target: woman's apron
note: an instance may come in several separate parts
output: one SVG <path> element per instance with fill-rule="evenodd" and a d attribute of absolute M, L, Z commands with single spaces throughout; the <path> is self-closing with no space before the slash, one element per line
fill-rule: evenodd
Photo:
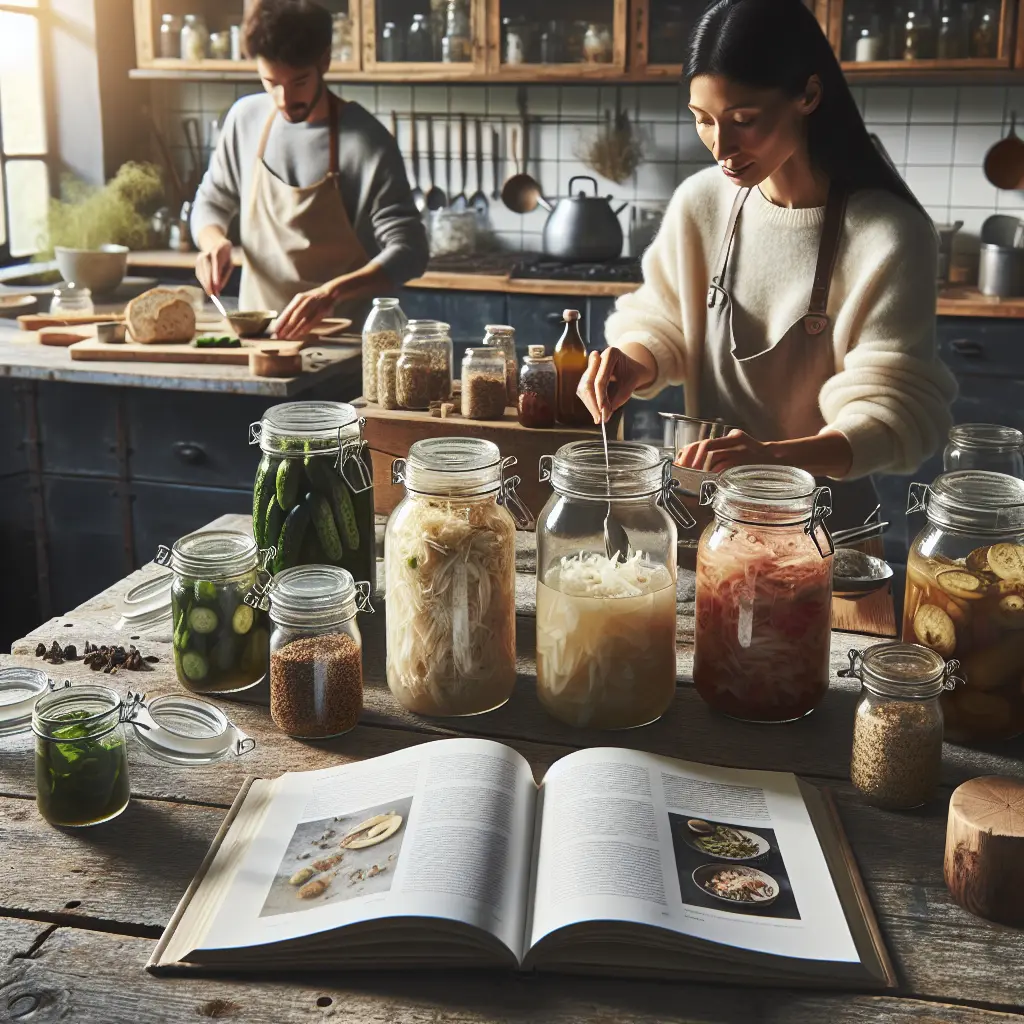
<path fill-rule="evenodd" d="M 329 103 L 330 162 L 327 176 L 313 185 L 302 187 L 289 186 L 269 170 L 264 161 L 265 148 L 278 111 L 272 112 L 263 129 L 255 159 L 248 212 L 241 219 L 241 243 L 245 255 L 238 308 L 245 310 L 267 309 L 282 312 L 296 294 L 314 289 L 328 281 L 366 266 L 369 259 L 351 224 L 341 196 L 338 158 L 340 101 L 332 96 Z M 359 324 L 366 307 L 365 300 L 338 304 L 335 315 L 352 317 Z"/>
<path fill-rule="evenodd" d="M 827 303 L 846 209 L 847 193 L 834 184 L 829 191 L 808 309 L 773 346 L 748 357 L 738 355 L 733 326 L 733 309 L 728 287 L 729 260 L 740 212 L 751 190 L 742 188 L 734 202 L 707 299 L 709 309 L 700 393 L 700 414 L 702 419 L 720 419 L 736 425 L 760 441 L 785 440 L 817 435 L 825 425 L 817 400 L 822 387 L 836 373 L 831 321 L 827 313 Z M 834 511 L 828 524 L 831 530 L 862 524 L 878 505 L 877 494 L 869 478 L 850 481 L 818 480 L 832 489 Z"/>

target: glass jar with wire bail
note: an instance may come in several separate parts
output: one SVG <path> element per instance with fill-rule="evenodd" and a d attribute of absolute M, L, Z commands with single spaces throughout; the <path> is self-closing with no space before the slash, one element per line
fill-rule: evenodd
<path fill-rule="evenodd" d="M 507 476 L 516 459 L 503 459 L 495 443 L 477 438 L 437 437 L 414 442 L 406 458 L 393 462 L 392 482 L 405 485 L 406 494 L 389 518 L 385 541 L 385 570 L 387 601 L 387 681 L 394 695 L 407 709 L 423 715 L 460 716 L 484 713 L 505 703 L 513 691 L 516 675 L 515 613 L 515 530 L 532 526 L 533 518 L 517 496 L 518 476 Z"/>
<path fill-rule="evenodd" d="M 356 580 L 366 580 L 375 589 L 376 559 L 373 479 L 368 446 L 362 438 L 363 421 L 351 404 L 311 401 L 280 404 L 267 410 L 261 421 L 252 425 L 250 443 L 259 444 L 263 453 L 254 482 L 253 507 L 253 532 L 260 549 L 276 549 L 270 571 L 275 574 L 299 564 L 331 564 L 347 569 Z"/>
<path fill-rule="evenodd" d="M 397 366 L 397 393 L 399 405 L 407 409 L 428 409 L 431 403 L 448 401 L 452 394 L 453 345 L 448 324 L 432 320 L 409 320 L 402 342 L 401 354 Z"/>
<path fill-rule="evenodd" d="M 172 567 L 171 599 L 174 663 L 179 683 L 194 693 L 232 693 L 255 685 L 263 679 L 267 670 L 269 629 L 266 614 L 246 603 L 246 597 L 256 584 L 259 571 L 266 566 L 272 552 L 260 552 L 253 537 L 237 531 L 201 531 L 178 539 L 171 549 L 161 546 L 154 561 Z"/>
<path fill-rule="evenodd" d="M 950 429 L 948 443 L 943 454 L 943 467 L 946 472 L 975 469 L 1003 473 L 1024 479 L 1024 434 L 1019 429 L 993 424 L 975 423 L 957 425 Z"/>
<path fill-rule="evenodd" d="M 543 508 L 537 528 L 537 692 L 541 703 L 553 716 L 570 725 L 600 729 L 621 729 L 642 726 L 659 718 L 673 702 L 676 685 L 676 567 L 677 525 L 690 529 L 694 521 L 674 496 L 670 462 L 654 446 L 625 442 L 609 442 L 607 464 L 602 441 L 575 441 L 540 459 L 540 480 L 550 482 L 554 493 Z"/>
<path fill-rule="evenodd" d="M 363 396 L 366 400 L 376 402 L 378 397 L 377 386 L 377 370 L 381 354 L 385 351 L 400 349 L 408 318 L 401 309 L 398 298 L 382 297 L 373 299 L 372 308 L 363 326 L 362 343 Z"/>
<path fill-rule="evenodd" d="M 908 809 L 920 806 L 933 798 L 939 783 L 942 759 L 943 717 L 939 699 L 942 692 L 954 689 L 957 661 L 946 662 L 932 650 L 917 644 L 887 642 L 873 645 L 864 652 L 849 651 L 850 667 L 839 672 L 840 677 L 857 678 L 863 686 L 855 713 L 851 762 L 851 781 L 870 803 L 888 809 Z"/>
<path fill-rule="evenodd" d="M 1024 732 L 1024 694 L 1021 687 L 1024 664 L 1024 481 L 1008 475 L 977 470 L 964 470 L 940 475 L 931 485 L 912 483 L 909 493 L 908 514 L 923 510 L 928 521 L 911 545 L 908 558 L 903 623 L 903 641 L 921 643 L 944 658 L 957 658 L 965 684 L 942 696 L 946 739 L 960 743 L 1006 740 Z"/>
<path fill-rule="evenodd" d="M 695 624 L 694 683 L 699 694 L 713 709 L 737 719 L 764 722 L 786 722 L 809 714 L 827 693 L 829 679 L 833 543 L 823 520 L 832 511 L 829 488 L 817 486 L 811 474 L 789 466 L 736 466 L 701 486 L 701 504 L 713 504 L 715 518 L 700 538 L 697 555 Z"/>

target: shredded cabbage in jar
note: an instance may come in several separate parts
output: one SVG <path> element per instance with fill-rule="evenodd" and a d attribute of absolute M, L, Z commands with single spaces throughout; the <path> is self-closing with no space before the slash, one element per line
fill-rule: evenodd
<path fill-rule="evenodd" d="M 664 566 L 647 562 L 639 552 L 622 561 L 592 552 L 563 558 L 537 581 L 537 688 L 539 700 L 553 716 L 573 726 L 614 729 L 641 726 L 658 718 L 670 706 L 676 687 L 676 588 L 672 573 Z"/>
<path fill-rule="evenodd" d="M 489 710 L 507 701 L 515 684 L 515 604 L 514 525 L 508 513 L 491 500 L 458 503 L 418 497 L 407 501 L 389 521 L 385 550 L 387 625 L 387 680 L 392 692 L 407 709 L 427 715 L 467 715 Z"/>
<path fill-rule="evenodd" d="M 717 527 L 702 537 L 698 551 L 696 587 L 694 681 L 698 693 L 715 709 L 742 720 L 785 721 L 805 715 L 819 703 L 828 688 L 831 620 L 831 560 L 820 555 L 811 538 L 800 530 L 732 525 Z"/>

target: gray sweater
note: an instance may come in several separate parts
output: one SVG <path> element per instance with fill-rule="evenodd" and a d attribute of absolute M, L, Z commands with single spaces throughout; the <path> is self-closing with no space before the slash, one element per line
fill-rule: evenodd
<path fill-rule="evenodd" d="M 339 164 L 342 200 L 355 232 L 370 258 L 385 268 L 396 286 L 421 274 L 428 263 L 428 245 L 424 227 L 413 203 L 403 160 L 394 138 L 376 118 L 355 102 L 347 102 L 341 112 L 339 130 Z M 191 217 L 191 230 L 195 238 L 206 225 L 218 225 L 227 232 L 233 218 L 248 205 L 254 164 L 262 130 L 274 107 L 272 98 L 265 94 L 241 97 L 226 114 L 219 142 L 198 190 Z M 329 170 L 329 121 L 291 124 L 278 115 L 269 134 L 264 161 L 269 170 L 288 185 L 305 188 L 324 178 Z"/>

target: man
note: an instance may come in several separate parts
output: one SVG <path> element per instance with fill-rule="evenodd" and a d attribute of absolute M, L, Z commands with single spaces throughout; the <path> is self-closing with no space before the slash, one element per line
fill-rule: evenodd
<path fill-rule="evenodd" d="M 310 0 L 255 0 L 246 16 L 243 32 L 247 52 L 254 58 L 267 95 L 244 96 L 229 110 L 216 151 L 197 193 L 190 226 L 199 250 L 195 274 L 208 293 L 219 294 L 231 272 L 230 222 L 238 214 L 244 260 L 239 309 L 278 309 L 277 337 L 300 338 L 325 317 L 336 314 L 361 318 L 371 297 L 387 293 L 424 270 L 428 256 L 426 233 L 413 203 L 403 161 L 394 138 L 362 106 L 337 99 L 323 81 L 330 62 L 332 19 L 329 11 Z"/>

